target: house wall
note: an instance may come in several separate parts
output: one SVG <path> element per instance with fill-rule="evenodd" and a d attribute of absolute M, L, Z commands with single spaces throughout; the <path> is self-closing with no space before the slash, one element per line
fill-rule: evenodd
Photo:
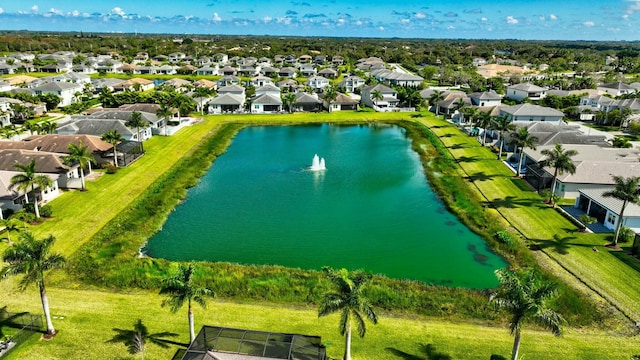
<path fill-rule="evenodd" d="M 575 199 L 579 197 L 579 190 L 586 190 L 598 188 L 603 188 L 603 184 L 596 184 L 574 183 L 564 183 L 558 180 L 556 183 L 556 188 L 553 192 L 562 198 L 568 198 Z"/>

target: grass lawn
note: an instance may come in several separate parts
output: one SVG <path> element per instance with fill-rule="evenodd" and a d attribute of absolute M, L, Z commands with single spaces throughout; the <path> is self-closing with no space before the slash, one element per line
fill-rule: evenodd
<path fill-rule="evenodd" d="M 112 328 L 130 330 L 139 318 L 148 328 L 150 333 L 167 332 L 178 333 L 179 337 L 166 339 L 182 343 L 188 342 L 187 307 L 175 314 L 160 306 L 161 298 L 155 294 L 144 293 L 124 294 L 86 290 L 74 290 L 50 289 L 49 293 L 55 325 L 60 333 L 50 342 L 34 337 L 32 346 L 21 346 L 6 359 L 105 359 L 134 359 L 121 343 L 106 343 L 116 334 Z M 391 314 L 380 314 L 379 325 L 368 324 L 368 330 L 364 340 L 354 336 L 352 352 L 356 359 L 434 359 L 439 354 L 449 355 L 454 359 L 488 359 L 492 354 L 509 355 L 513 339 L 505 327 L 494 327 L 481 324 L 448 322 L 432 318 L 399 316 Z M 328 348 L 328 354 L 333 358 L 341 358 L 344 342 L 337 329 L 338 315 L 318 319 L 316 309 L 303 307 L 296 308 L 270 304 L 240 304 L 231 302 L 211 300 L 205 310 L 195 306 L 196 329 L 205 324 L 240 328 L 319 335 Z M 628 359 L 635 354 L 640 354 L 640 346 L 636 338 L 618 337 L 570 330 L 557 339 L 549 333 L 525 328 L 522 341 L 522 354 L 528 359 Z M 18 293 L 5 300 L 11 310 L 17 307 L 34 312 L 40 312 L 37 292 L 33 289 L 24 293 Z M 145 357 L 151 359 L 169 359 L 179 347 L 172 345 L 166 349 L 149 343 Z M 0 282 L 0 291 L 9 290 Z"/>
<path fill-rule="evenodd" d="M 640 264 L 620 253 L 614 254 L 603 246 L 609 242 L 606 234 L 585 234 L 578 232 L 577 227 L 553 209 L 541 202 L 540 197 L 522 180 L 515 178 L 513 172 L 505 165 L 487 148 L 482 146 L 472 137 L 466 135 L 456 128 L 440 120 L 430 118 L 426 123 L 438 135 L 458 160 L 461 167 L 485 198 L 488 206 L 493 207 L 530 242 L 538 245 L 543 252 L 601 296 L 619 308 L 622 312 L 635 321 L 640 321 Z M 635 268 L 620 260 L 620 256 L 631 264 L 638 264 Z M 599 252 L 593 251 L 594 246 Z"/>
<path fill-rule="evenodd" d="M 478 193 L 484 194 L 488 205 L 492 206 L 531 241 L 540 244 L 539 256 L 554 260 L 548 263 L 580 286 L 595 290 L 628 314 L 638 314 L 640 301 L 640 273 L 601 246 L 607 241 L 601 236 L 576 233 L 574 225 L 540 202 L 538 195 L 513 176 L 509 169 L 496 159 L 496 155 L 445 122 L 428 116 L 420 120 L 436 131 L 460 163 L 462 175 L 468 175 Z M 194 145 L 222 122 L 247 121 L 257 124 L 293 122 L 375 121 L 408 118 L 408 114 L 336 112 L 331 114 L 305 114 L 213 116 L 170 137 L 155 137 L 145 143 L 146 156 L 114 175 L 104 175 L 88 184 L 88 192 L 70 191 L 52 202 L 55 217 L 32 229 L 39 237 L 51 233 L 58 239 L 54 250 L 70 256 L 183 156 L 188 156 Z M 180 334 L 174 341 L 187 343 L 186 308 L 177 314 L 160 307 L 161 298 L 154 293 L 122 293 L 88 289 L 86 285 L 69 283 L 61 270 L 53 273 L 48 291 L 55 325 L 61 332 L 52 342 L 35 339 L 17 349 L 8 359 L 97 359 L 107 358 L 131 359 L 123 345 L 105 343 L 115 335 L 113 328 L 131 329 L 136 319 L 141 319 L 151 333 L 174 332 Z M 459 323 L 411 315 L 381 314 L 381 323 L 368 329 L 365 339 L 354 338 L 353 353 L 357 359 L 434 359 L 441 353 L 456 359 L 488 359 L 491 354 L 509 355 L 513 341 L 505 327 L 499 324 Z M 321 335 L 331 357 L 341 358 L 343 341 L 337 330 L 338 316 L 317 319 L 316 308 L 302 306 L 297 308 L 274 304 L 240 303 L 222 300 L 211 301 L 207 311 L 195 307 L 197 328 L 203 324 L 263 330 Z M 627 359 L 640 352 L 639 339 L 612 335 L 598 330 L 570 329 L 560 338 L 526 327 L 523 337 L 522 352 L 526 358 L 601 359 Z M 23 293 L 15 290 L 16 277 L 0 282 L 1 306 L 7 305 L 9 311 L 30 311 L 37 314 L 42 312 L 35 288 Z M 146 355 L 150 359 L 169 359 L 178 347 L 165 349 L 149 344 Z M 0 243 L 0 252 L 6 248 L 6 243 Z M 591 250 L 594 245 L 600 249 L 598 253 Z M 584 283 L 578 281 L 571 274 L 577 275 Z"/>

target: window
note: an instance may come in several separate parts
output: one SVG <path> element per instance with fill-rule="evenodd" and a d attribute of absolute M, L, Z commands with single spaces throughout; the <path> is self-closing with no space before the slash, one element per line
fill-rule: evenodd
<path fill-rule="evenodd" d="M 609 212 L 607 215 L 607 222 L 611 224 L 615 224 L 616 220 L 617 220 L 617 216 L 612 213 Z"/>

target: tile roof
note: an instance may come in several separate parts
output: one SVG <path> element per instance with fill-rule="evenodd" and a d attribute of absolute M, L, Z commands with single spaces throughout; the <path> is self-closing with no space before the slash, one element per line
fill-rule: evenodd
<path fill-rule="evenodd" d="M 64 164 L 62 159 L 65 155 L 30 150 L 18 149 L 7 149 L 3 150 L 0 150 L 0 171 L 16 171 L 15 164 L 27 164 L 34 158 L 36 162 L 36 172 L 41 173 L 66 173 L 72 168 Z"/>

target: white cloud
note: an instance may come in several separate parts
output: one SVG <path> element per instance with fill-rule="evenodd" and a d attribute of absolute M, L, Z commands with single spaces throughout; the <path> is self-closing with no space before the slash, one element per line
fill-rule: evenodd
<path fill-rule="evenodd" d="M 591 27 L 595 26 L 595 23 L 592 21 L 586 21 L 582 24 L 586 27 Z"/>
<path fill-rule="evenodd" d="M 486 17 L 482 17 L 481 20 L 483 22 L 487 22 L 488 20 L 488 18 Z"/>
<path fill-rule="evenodd" d="M 628 20 L 629 19 L 629 15 L 627 14 L 626 14 L 621 17 L 625 20 Z"/>
<path fill-rule="evenodd" d="M 119 15 L 124 17 L 125 15 L 125 13 L 122 8 L 118 7 L 116 7 L 111 10 L 111 12 L 114 14 Z"/>
<path fill-rule="evenodd" d="M 451 25 L 447 27 L 447 30 L 455 30 L 455 27 Z"/>
<path fill-rule="evenodd" d="M 0 8 L 0 14 L 4 13 L 4 9 L 2 8 Z"/>
<path fill-rule="evenodd" d="M 518 19 L 517 19 L 512 16 L 507 16 L 506 20 L 508 24 L 513 24 L 511 25 L 517 24 L 519 23 Z"/>
<path fill-rule="evenodd" d="M 38 5 L 33 5 L 31 8 L 32 11 L 34 12 L 38 12 L 39 10 L 39 9 Z"/>
<path fill-rule="evenodd" d="M 354 24 L 357 26 L 361 26 L 363 25 L 363 21 L 359 20 L 357 20 Z"/>
<path fill-rule="evenodd" d="M 276 19 L 277 23 L 288 25 L 292 24 L 291 23 L 291 18 L 287 17 L 279 17 Z"/>
<path fill-rule="evenodd" d="M 402 19 L 400 22 L 403 24 L 409 24 L 410 22 L 410 20 L 408 19 Z"/>
<path fill-rule="evenodd" d="M 262 18 L 262 20 L 264 23 L 268 23 L 272 21 L 273 19 L 273 18 L 269 16 L 266 16 Z"/>
<path fill-rule="evenodd" d="M 546 19 L 547 18 L 543 15 L 539 16 L 539 18 L 541 21 L 545 21 Z"/>
<path fill-rule="evenodd" d="M 628 0 L 626 1 L 631 3 L 627 8 L 627 12 L 628 14 L 632 14 L 638 11 L 640 11 L 640 0 Z"/>
<path fill-rule="evenodd" d="M 64 13 L 61 10 L 53 8 L 52 8 L 48 11 L 51 13 L 58 15 L 62 15 Z"/>
<path fill-rule="evenodd" d="M 549 17 L 550 20 L 554 20 L 554 21 L 558 19 L 557 15 L 554 14 L 550 14 Z"/>
<path fill-rule="evenodd" d="M 414 16 L 419 19 L 423 19 L 426 18 L 426 14 L 419 12 L 414 15 Z"/>
<path fill-rule="evenodd" d="M 213 16 L 213 20 L 217 22 L 222 21 L 222 18 L 217 14 L 219 13 L 214 13 Z"/>
<path fill-rule="evenodd" d="M 81 13 L 77 10 L 75 10 L 71 12 L 70 15 L 74 17 L 78 17 L 80 14 Z"/>
<path fill-rule="evenodd" d="M 382 26 L 381 25 L 378 29 L 381 31 L 384 31 L 386 29 Z"/>

